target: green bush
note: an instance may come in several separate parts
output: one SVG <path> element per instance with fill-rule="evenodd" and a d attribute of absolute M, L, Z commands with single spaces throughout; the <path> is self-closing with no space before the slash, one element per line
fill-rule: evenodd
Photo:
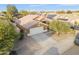
<path fill-rule="evenodd" d="M 77 21 L 75 21 L 74 25 L 79 26 L 79 22 Z"/>
<path fill-rule="evenodd" d="M 0 54 L 6 54 L 11 51 L 14 45 L 14 43 L 17 38 L 18 34 L 15 30 L 14 26 L 11 24 L 6 20 L 0 20 Z"/>
<path fill-rule="evenodd" d="M 72 29 L 70 29 L 70 24 L 68 23 L 57 20 L 53 20 L 53 21 L 49 23 L 49 29 L 50 29 L 54 31 L 59 35 L 63 33 L 73 32 L 72 31 Z"/>
<path fill-rule="evenodd" d="M 37 14 L 37 12 L 33 12 L 35 11 L 31 12 L 29 13 L 31 14 Z"/>
<path fill-rule="evenodd" d="M 28 15 L 30 13 L 27 11 L 22 10 L 22 11 L 19 12 L 19 13 L 22 17 Z"/>

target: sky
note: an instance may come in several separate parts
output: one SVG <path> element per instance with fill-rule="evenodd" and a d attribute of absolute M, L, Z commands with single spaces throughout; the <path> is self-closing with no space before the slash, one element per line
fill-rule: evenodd
<path fill-rule="evenodd" d="M 14 4 L 18 10 L 31 10 L 42 11 L 46 10 L 44 11 L 54 11 L 67 10 L 79 10 L 79 4 Z M 2 11 L 6 10 L 6 8 L 7 4 L 0 4 L 0 11 Z"/>

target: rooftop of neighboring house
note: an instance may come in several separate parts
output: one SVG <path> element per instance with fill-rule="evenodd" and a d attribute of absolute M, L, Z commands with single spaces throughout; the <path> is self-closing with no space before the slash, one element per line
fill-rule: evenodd
<path fill-rule="evenodd" d="M 77 21 L 78 20 L 79 22 L 78 18 L 79 20 L 79 16 L 76 14 L 60 14 L 62 15 L 58 14 L 57 15 L 57 16 L 53 18 L 56 19 L 62 19 L 67 21 L 68 22 Z"/>
<path fill-rule="evenodd" d="M 38 23 L 39 22 L 37 22 L 34 20 L 33 19 L 39 15 L 28 15 L 26 16 L 25 16 L 17 20 L 15 20 L 15 23 L 19 24 L 25 28 L 29 28 Z"/>
<path fill-rule="evenodd" d="M 51 21 L 56 19 L 60 19 L 60 20 L 68 22 L 73 23 L 76 21 L 79 21 L 78 18 L 79 20 L 79 16 L 75 14 L 42 14 L 38 15 L 40 14 L 37 14 L 33 15 L 27 15 L 17 20 L 14 21 L 19 24 L 24 27 L 24 28 L 29 29 L 37 25 L 38 24 L 40 23 L 38 22 L 44 21 L 48 21 L 46 22 Z"/>
<path fill-rule="evenodd" d="M 19 24 L 25 28 L 29 29 L 38 24 L 39 24 L 39 22 L 46 20 L 46 21 L 50 21 L 51 20 L 47 18 L 44 14 L 40 15 L 36 15 L 38 14 L 34 15 L 27 15 L 17 20 L 15 20 L 15 23 Z"/>

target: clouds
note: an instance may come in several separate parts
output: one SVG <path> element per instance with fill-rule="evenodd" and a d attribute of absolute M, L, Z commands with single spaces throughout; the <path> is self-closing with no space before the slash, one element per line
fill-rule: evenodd
<path fill-rule="evenodd" d="M 30 4 L 29 7 L 39 7 L 46 6 L 48 4 Z"/>
<path fill-rule="evenodd" d="M 34 10 L 39 11 L 44 10 L 51 11 L 55 10 L 53 11 L 60 10 L 79 10 L 79 4 L 14 4 L 17 8 L 19 10 Z M 6 4 L 2 4 L 1 6 L 0 4 L 0 10 L 5 10 L 6 8 Z"/>
<path fill-rule="evenodd" d="M 59 4 L 59 6 L 77 6 L 79 4 Z"/>
<path fill-rule="evenodd" d="M 29 4 L 30 7 L 34 7 L 43 6 L 53 5 L 58 6 L 58 5 L 61 6 L 77 6 L 79 4 Z"/>
<path fill-rule="evenodd" d="M 31 5 L 28 6 L 32 7 L 41 6 L 39 5 L 41 4 L 35 4 Z"/>
<path fill-rule="evenodd" d="M 59 10 L 79 10 L 79 4 L 29 4 L 27 8 L 27 9 L 32 10 L 56 10 L 54 11 Z"/>

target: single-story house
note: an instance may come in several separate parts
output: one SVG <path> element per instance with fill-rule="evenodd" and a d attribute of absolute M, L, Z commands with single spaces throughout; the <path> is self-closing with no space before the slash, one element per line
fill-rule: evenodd
<path fill-rule="evenodd" d="M 20 24 L 22 26 L 26 29 L 30 29 L 31 28 L 35 25 L 39 23 L 38 22 L 32 19 L 34 18 L 38 16 L 39 15 L 28 15 L 26 16 L 25 16 L 17 20 L 15 20 L 15 21 L 16 24 Z"/>
<path fill-rule="evenodd" d="M 40 32 L 39 30 L 41 30 L 41 32 L 44 32 L 45 30 L 43 29 L 43 25 L 47 25 L 43 23 L 40 20 L 43 20 L 44 18 L 43 16 L 39 16 L 39 15 L 28 15 L 21 18 L 20 19 L 15 20 L 15 23 L 20 25 L 21 27 L 29 31 L 28 35 L 32 31 L 34 30 L 34 28 L 39 28 L 38 31 Z M 39 28 L 39 25 L 40 25 L 40 28 Z M 42 26 L 40 24 L 42 24 Z M 36 18 L 36 19 L 35 19 Z M 33 30 L 32 29 L 33 29 Z M 36 29 L 35 29 L 36 30 Z M 38 32 L 37 32 L 38 33 Z M 35 34 L 35 33 L 34 33 Z"/>

